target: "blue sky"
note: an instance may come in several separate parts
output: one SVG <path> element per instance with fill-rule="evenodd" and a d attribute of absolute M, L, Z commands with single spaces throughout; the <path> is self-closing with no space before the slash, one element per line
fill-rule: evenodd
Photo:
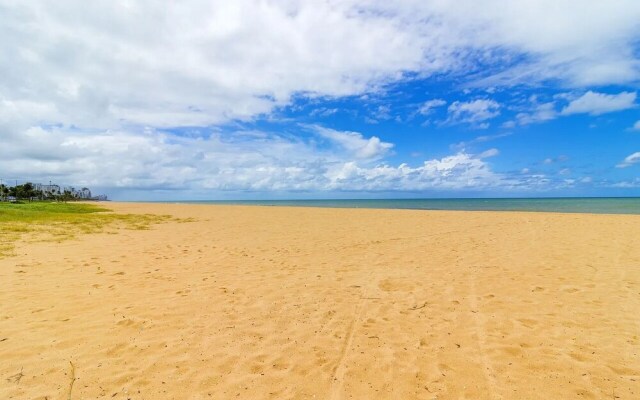
<path fill-rule="evenodd" d="M 24 2 L 0 4 L 0 45 L 5 56 L 0 59 L 0 179 L 58 183 L 92 188 L 123 200 L 427 197 L 640 196 L 640 4 L 636 1 L 599 2 L 545 1 L 502 2 L 446 1 L 339 1 L 315 2 L 242 0 L 237 2 L 193 1 L 159 8 L 151 2 Z"/>

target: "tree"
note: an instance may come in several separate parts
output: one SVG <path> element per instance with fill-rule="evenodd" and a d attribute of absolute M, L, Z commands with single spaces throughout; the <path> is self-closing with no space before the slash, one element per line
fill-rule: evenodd
<path fill-rule="evenodd" d="M 36 196 L 36 192 L 32 183 L 28 182 L 23 185 L 22 186 L 22 193 L 23 197 L 28 199 L 30 203 L 32 200 L 32 198 Z"/>
<path fill-rule="evenodd" d="M 17 199 L 18 197 L 18 193 L 17 186 L 13 186 L 15 187 L 10 187 L 9 190 L 8 195 L 13 197 Z"/>
<path fill-rule="evenodd" d="M 62 196 L 62 201 L 65 202 L 66 202 L 73 199 L 73 197 L 71 191 L 67 190 L 64 190 L 64 192 Z"/>

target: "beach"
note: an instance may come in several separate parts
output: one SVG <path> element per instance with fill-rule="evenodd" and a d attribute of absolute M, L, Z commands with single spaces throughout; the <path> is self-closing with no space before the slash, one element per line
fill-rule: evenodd
<path fill-rule="evenodd" d="M 15 256 L 0 259 L 0 393 L 1 399 L 438 399 L 640 399 L 640 215 L 612 215 L 511 212 L 435 211 L 126 203 L 106 203 L 115 212 L 165 214 L 188 221 L 173 220 L 153 225 L 150 229 L 91 234 L 60 243 L 18 242 Z"/>

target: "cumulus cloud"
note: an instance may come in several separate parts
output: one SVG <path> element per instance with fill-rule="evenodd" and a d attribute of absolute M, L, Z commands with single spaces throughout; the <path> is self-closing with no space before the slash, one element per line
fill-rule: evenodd
<path fill-rule="evenodd" d="M 454 2 L 434 2 L 428 7 L 439 10 L 448 29 L 466 31 L 466 42 L 479 49 L 481 42 L 492 56 L 500 56 L 500 49 L 507 49 L 502 54 L 507 61 L 513 60 L 513 54 L 527 54 L 524 61 L 515 63 L 509 68 L 497 71 L 489 69 L 489 76 L 472 84 L 485 86 L 526 84 L 549 80 L 561 80 L 565 83 L 576 87 L 594 85 L 619 84 L 638 82 L 640 75 L 640 63 L 637 56 L 637 35 L 640 29 L 637 23 L 640 17 L 640 5 L 633 0 L 611 2 L 583 1 L 578 8 L 571 0 L 548 0 L 519 2 L 487 1 L 480 2 L 469 0 Z"/>
<path fill-rule="evenodd" d="M 514 127 L 516 120 L 519 125 L 525 125 L 549 121 L 561 116 L 567 116 L 582 113 L 587 113 L 594 116 L 612 112 L 625 110 L 636 107 L 635 101 L 637 97 L 637 92 L 622 92 L 618 94 L 609 94 L 590 91 L 588 91 L 582 95 L 577 97 L 571 93 L 562 93 L 555 95 L 553 101 L 539 103 L 536 96 L 531 96 L 527 111 L 517 113 L 514 121 L 510 121 L 502 125 L 506 127 L 506 124 L 511 123 L 510 127 Z M 569 103 L 560 111 L 556 110 L 559 101 L 568 101 Z"/>
<path fill-rule="evenodd" d="M 372 138 L 366 139 L 360 133 L 338 131 L 314 126 L 316 134 L 345 148 L 345 153 L 336 152 L 334 148 L 323 148 L 312 138 L 304 140 L 294 137 L 262 132 L 237 132 L 231 139 L 215 133 L 191 137 L 181 137 L 148 129 L 134 134 L 120 131 L 106 131 L 89 134 L 54 128 L 48 130 L 34 128 L 12 141 L 10 145 L 0 147 L 0 169 L 10 177 L 23 175 L 27 166 L 32 180 L 58 180 L 71 181 L 75 184 L 107 188 L 181 190 L 250 191 L 409 190 L 486 187 L 505 185 L 504 177 L 492 171 L 484 159 L 499 154 L 495 148 L 478 155 L 462 152 L 439 159 L 428 160 L 416 167 L 405 165 L 393 166 L 386 163 L 373 164 L 374 159 L 391 148 L 391 144 Z"/>
<path fill-rule="evenodd" d="M 329 189 L 350 190 L 428 190 L 481 188 L 502 186 L 508 183 L 503 176 L 492 171 L 488 164 L 478 157 L 462 152 L 446 157 L 425 161 L 422 165 L 414 167 L 404 164 L 395 167 L 384 164 L 372 167 L 362 167 L 353 162 L 349 162 L 336 166 L 328 171 Z"/>
<path fill-rule="evenodd" d="M 404 70 L 421 70 L 425 67 L 417 37 L 398 27 L 394 20 L 372 15 L 357 17 L 352 14 L 352 6 L 324 3 L 286 2 L 260 2 L 240 0 L 232 2 L 213 2 L 201 1 L 171 4 L 161 7 L 149 2 L 118 3 L 98 2 L 86 7 L 74 1 L 15 3 L 3 8 L 2 42 L 5 56 L 0 61 L 0 72 L 3 77 L 3 96 L 18 113 L 29 114 L 35 107 L 47 122 L 88 126 L 113 127 L 121 122 L 154 126 L 200 126 L 222 122 L 235 118 L 250 118 L 289 102 L 293 93 L 339 96 L 360 93 L 374 85 L 401 77 Z M 381 58 L 380 54 L 395 54 Z"/>
<path fill-rule="evenodd" d="M 310 174 L 315 170 L 306 166 L 325 157 L 327 162 L 332 162 L 336 159 L 325 152 L 315 153 L 312 147 L 298 140 L 275 135 L 243 134 L 239 131 L 232 139 L 215 134 L 199 137 L 181 137 L 151 130 L 133 133 L 120 131 L 106 131 L 91 133 L 70 131 L 65 129 L 54 128 L 47 130 L 33 128 L 4 146 L 0 147 L 0 169 L 6 176 L 40 181 L 51 179 L 74 184 L 113 188 L 142 189 L 178 189 L 182 190 L 210 188 L 225 190 L 273 189 L 282 186 L 294 188 L 304 188 L 311 176 L 300 176 L 303 172 Z"/>
<path fill-rule="evenodd" d="M 378 137 L 374 136 L 368 139 L 364 138 L 362 134 L 357 132 L 339 131 L 319 126 L 310 127 L 318 134 L 323 137 L 332 141 L 344 149 L 348 151 L 350 156 L 360 159 L 377 159 L 383 157 L 393 148 L 393 144 L 380 141 Z"/>
<path fill-rule="evenodd" d="M 541 174 L 507 174 L 495 171 L 488 160 L 500 153 L 497 148 L 474 154 L 463 151 L 437 158 L 428 159 L 416 165 L 394 164 L 376 157 L 381 152 L 391 151 L 387 143 L 353 132 L 344 132 L 318 127 L 306 138 L 261 131 L 235 131 L 232 136 L 213 132 L 182 136 L 149 129 L 134 133 L 114 130 L 86 133 L 59 127 L 45 128 L 32 128 L 0 148 L 0 169 L 4 179 L 13 178 L 44 182 L 50 179 L 62 184 L 84 185 L 113 193 L 138 191 L 153 199 L 153 191 L 184 193 L 201 193 L 209 199 L 212 192 L 220 196 L 231 193 L 233 197 L 253 192 L 310 193 L 345 191 L 400 191 L 489 190 L 515 191 L 548 190 L 564 183 Z"/>
<path fill-rule="evenodd" d="M 495 101 L 487 99 L 479 99 L 466 102 L 454 101 L 448 108 L 448 115 L 447 123 L 467 123 L 475 127 L 486 129 L 489 125 L 486 121 L 496 117 L 500 114 L 500 105 Z"/>
<path fill-rule="evenodd" d="M 640 152 L 636 152 L 628 156 L 620 163 L 615 166 L 618 168 L 626 168 L 638 163 L 640 163 Z"/>
<path fill-rule="evenodd" d="M 589 91 L 580 97 L 570 102 L 561 112 L 563 115 L 567 115 L 579 113 L 587 113 L 593 115 L 599 115 L 611 112 L 624 110 L 636 107 L 635 101 L 637 96 L 636 92 L 622 92 L 618 94 L 609 94 Z"/>
<path fill-rule="evenodd" d="M 528 83 L 535 79 L 562 79 L 574 85 L 638 82 L 640 65 L 633 49 L 640 18 L 640 6 L 634 0 L 611 3 L 590 2 L 578 8 L 570 1 L 547 1 L 507 4 L 501 1 L 424 2 L 340 1 L 316 2 L 197 1 L 157 7 L 153 2 L 94 2 L 89 6 L 78 1 L 64 0 L 54 2 L 16 2 L 3 6 L 2 40 L 4 57 L 0 60 L 0 73 L 3 77 L 2 100 L 18 114 L 33 115 L 29 120 L 109 129 L 124 123 L 154 126 L 201 126 L 268 113 L 275 107 L 289 103 L 293 94 L 304 93 L 316 96 L 343 96 L 363 93 L 390 82 L 402 80 L 406 73 L 416 73 L 423 77 L 438 73 L 478 71 L 486 63 L 500 65 L 518 55 L 525 55 L 520 63 L 509 63 L 506 72 L 489 68 L 493 81 L 486 85 Z"/>
<path fill-rule="evenodd" d="M 633 130 L 640 131 L 640 120 L 639 120 L 635 122 L 631 129 Z"/>

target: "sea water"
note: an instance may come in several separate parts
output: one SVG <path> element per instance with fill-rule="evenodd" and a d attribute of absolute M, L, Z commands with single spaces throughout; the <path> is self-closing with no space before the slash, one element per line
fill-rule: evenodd
<path fill-rule="evenodd" d="M 250 205 L 273 206 L 352 208 L 399 209 L 428 210 L 498 211 L 525 211 L 548 212 L 578 213 L 619 214 L 640 214 L 640 198 L 463 198 L 453 199 L 393 199 L 315 200 L 249 200 L 227 201 L 180 201 L 176 203 Z"/>

